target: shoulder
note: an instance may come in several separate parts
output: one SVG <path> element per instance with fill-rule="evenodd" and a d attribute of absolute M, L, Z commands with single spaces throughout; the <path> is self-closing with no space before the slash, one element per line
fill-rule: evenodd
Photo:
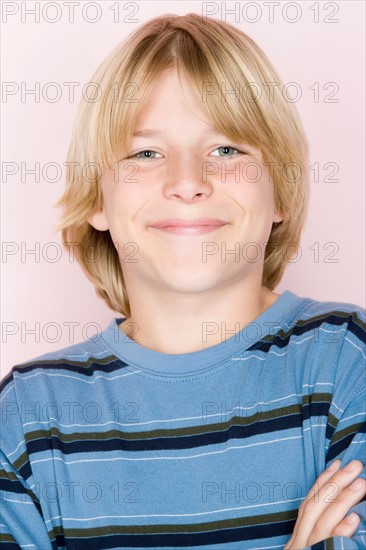
<path fill-rule="evenodd" d="M 11 388 L 16 387 L 18 393 L 31 387 L 34 392 L 38 390 L 44 389 L 45 383 L 50 384 L 52 380 L 58 382 L 69 377 L 89 377 L 99 368 L 103 369 L 109 362 L 116 360 L 110 349 L 105 345 L 100 333 L 97 333 L 86 340 L 78 342 L 51 352 L 32 357 L 25 361 L 14 364 L 9 373 L 0 380 L 0 394 L 3 396 L 9 392 Z"/>
<path fill-rule="evenodd" d="M 329 327 L 334 327 L 334 331 L 346 337 L 346 333 L 354 334 L 357 339 L 365 344 L 366 314 L 366 309 L 362 306 L 354 303 L 338 301 L 322 301 L 306 297 L 302 297 L 292 294 L 292 296 L 296 298 L 293 302 L 293 307 L 287 320 L 289 325 L 293 327 L 303 327 L 307 331 L 314 329 L 320 328 L 324 329 L 325 325 Z"/>
<path fill-rule="evenodd" d="M 337 392 L 338 402 L 345 402 L 366 388 L 366 371 L 365 367 L 366 355 L 366 309 L 362 306 L 351 302 L 333 301 L 322 301 L 309 298 L 298 297 L 297 305 L 293 310 L 293 315 L 289 330 L 294 343 L 292 357 L 300 360 L 304 366 L 303 370 L 308 384 L 313 384 L 315 380 L 328 381 L 332 383 L 334 392 Z"/>
<path fill-rule="evenodd" d="M 300 299 L 300 308 L 297 314 L 296 325 L 299 327 L 306 327 L 307 329 L 317 331 L 317 342 L 327 347 L 327 344 L 338 344 L 338 351 L 343 353 L 351 347 L 360 352 L 364 356 L 366 339 L 366 309 L 360 305 L 351 302 L 333 301 L 321 301 L 308 298 Z"/>
<path fill-rule="evenodd" d="M 339 316 L 343 318 L 348 315 L 355 315 L 361 317 L 365 322 L 366 310 L 363 306 L 351 302 L 333 301 L 322 301 L 306 297 L 298 297 L 300 302 L 302 305 L 302 314 L 308 317 L 314 317 L 318 315 L 325 315 L 323 314 Z"/>

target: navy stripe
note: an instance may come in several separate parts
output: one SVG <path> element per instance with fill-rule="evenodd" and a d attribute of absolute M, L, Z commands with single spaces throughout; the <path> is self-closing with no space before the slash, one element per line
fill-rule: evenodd
<path fill-rule="evenodd" d="M 327 464 L 329 462 L 339 455 L 348 448 L 356 434 L 357 433 L 366 433 L 366 423 L 364 423 L 362 429 L 355 433 L 351 433 L 330 446 L 327 453 L 326 460 Z"/>
<path fill-rule="evenodd" d="M 27 493 L 22 484 L 17 480 L 11 480 L 7 478 L 0 478 L 0 491 L 3 491 L 7 493 L 12 492 L 12 493 L 23 494 L 27 494 Z"/>
<path fill-rule="evenodd" d="M 22 373 L 28 373 L 38 369 L 62 371 L 76 373 L 90 377 L 99 372 L 108 373 L 112 373 L 118 370 L 125 368 L 127 364 L 113 355 L 111 355 L 103 359 L 97 359 L 93 358 L 84 362 L 86 366 L 80 366 L 84 364 L 81 362 L 65 361 L 65 359 L 53 360 L 41 360 L 24 364 L 24 366 L 13 366 L 11 373 L 9 373 L 8 377 L 5 377 L 0 384 L 0 392 L 2 392 L 5 388 L 13 379 L 13 372 Z M 103 363 L 104 360 L 109 362 Z"/>
<path fill-rule="evenodd" d="M 88 550 L 98 550 L 114 548 L 148 548 L 171 547 L 187 547 L 214 544 L 221 544 L 248 540 L 252 540 L 291 534 L 294 528 L 295 520 L 258 525 L 200 533 L 190 533 L 188 528 L 186 533 L 162 534 L 121 535 L 117 534 L 100 537 L 93 537 L 85 539 L 71 538 L 66 538 L 67 542 L 67 548 L 71 550 L 85 550 L 85 546 L 87 545 Z M 184 524 L 181 529 L 184 530 Z"/>

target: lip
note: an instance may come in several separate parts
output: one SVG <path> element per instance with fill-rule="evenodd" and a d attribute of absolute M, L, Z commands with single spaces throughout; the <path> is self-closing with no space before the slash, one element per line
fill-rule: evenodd
<path fill-rule="evenodd" d="M 215 228 L 226 224 L 227 222 L 219 219 L 213 218 L 202 218 L 190 219 L 175 218 L 171 219 L 167 219 L 161 220 L 150 226 L 158 229 L 172 229 L 183 228 L 194 229 L 192 228 L 202 229 L 207 228 L 207 230 L 211 230 Z"/>
<path fill-rule="evenodd" d="M 165 233 L 169 233 L 179 235 L 187 235 L 185 236 L 194 235 L 199 235 L 204 233 L 208 233 L 218 229 L 223 226 L 222 224 L 220 225 L 202 225 L 180 226 L 167 226 L 159 228 L 152 228 Z"/>

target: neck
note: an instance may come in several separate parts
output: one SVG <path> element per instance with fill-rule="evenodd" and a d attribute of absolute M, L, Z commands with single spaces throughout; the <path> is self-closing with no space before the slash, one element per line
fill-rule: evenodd
<path fill-rule="evenodd" d="M 242 281 L 238 285 L 230 287 L 230 291 L 224 287 L 203 293 L 190 295 L 165 292 L 154 293 L 148 292 L 132 293 L 128 292 L 129 296 L 139 296 L 138 300 L 130 301 L 131 311 L 131 316 L 119 326 L 121 331 L 134 341 L 145 347 L 161 353 L 172 354 L 180 354 L 198 351 L 218 344 L 233 336 L 254 320 L 274 303 L 279 296 L 265 287 L 253 288 L 246 288 Z"/>

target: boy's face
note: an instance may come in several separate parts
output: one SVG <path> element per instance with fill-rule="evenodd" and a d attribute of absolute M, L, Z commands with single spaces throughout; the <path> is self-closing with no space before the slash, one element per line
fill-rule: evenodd
<path fill-rule="evenodd" d="M 167 70 L 159 78 L 139 116 L 135 131 L 149 129 L 160 133 L 155 135 L 133 137 L 128 157 L 149 149 L 150 153 L 119 161 L 118 170 L 109 170 L 102 177 L 103 209 L 89 217 L 89 223 L 99 230 L 109 230 L 119 255 L 127 289 L 137 290 L 139 285 L 148 285 L 151 289 L 190 294 L 212 291 L 222 286 L 234 284 L 246 278 L 254 283 L 252 288 L 260 288 L 265 248 L 273 223 L 284 219 L 274 211 L 273 187 L 268 170 L 263 166 L 260 149 L 232 142 L 222 134 L 212 133 L 212 127 L 205 110 L 189 88 L 189 81 L 184 80 L 184 96 L 175 70 Z M 188 220 L 203 217 L 217 218 L 227 223 L 209 232 L 204 233 L 178 234 L 151 227 L 154 223 L 167 218 L 181 218 Z"/>

